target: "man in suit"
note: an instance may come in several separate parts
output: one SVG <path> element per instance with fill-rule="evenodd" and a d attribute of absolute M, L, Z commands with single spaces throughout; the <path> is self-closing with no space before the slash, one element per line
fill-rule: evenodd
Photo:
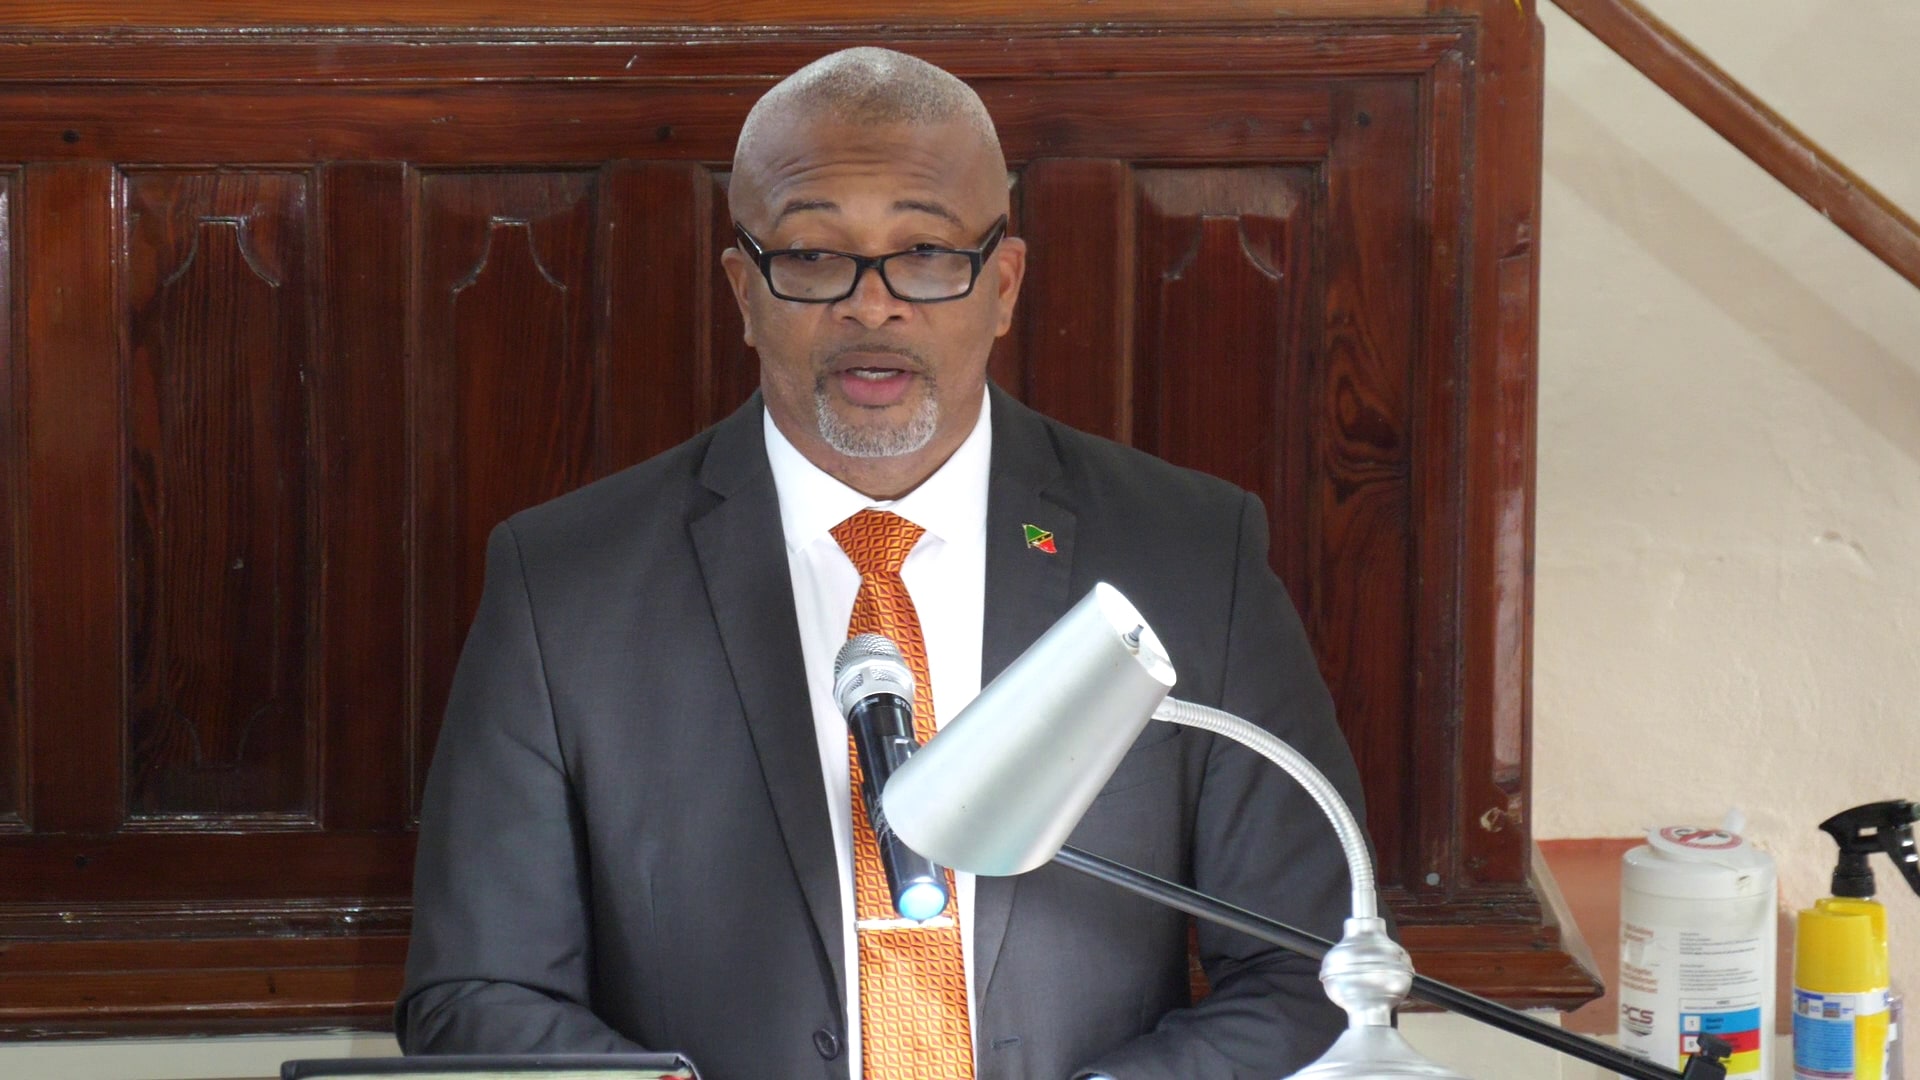
<path fill-rule="evenodd" d="M 1342 1024 L 1317 987 L 1315 963 L 1208 925 L 1198 935 L 1212 993 L 1190 1003 L 1185 917 L 1055 866 L 1012 879 L 956 877 L 956 903 L 926 928 L 874 917 L 853 899 L 866 877 L 844 724 L 830 693 L 834 652 L 889 588 L 923 675 L 918 711 L 947 719 L 1099 580 L 1117 585 L 1161 636 L 1179 673 L 1177 695 L 1241 714 L 1285 738 L 1328 773 L 1360 814 L 1358 779 L 1296 613 L 1267 563 L 1265 512 L 1247 492 L 1046 420 L 987 383 L 988 349 L 1010 327 L 1027 251 L 1007 230 L 1008 188 L 1001 149 L 980 99 L 950 74 L 899 53 L 860 48 L 821 59 L 783 82 L 755 105 L 739 140 L 729 198 L 740 242 L 722 257 L 762 367 L 761 392 L 734 415 L 675 450 L 507 521 L 490 538 L 484 594 L 459 666 L 423 804 L 412 948 L 396 1025 L 407 1052 L 685 1051 L 711 1080 L 891 1080 L 1276 1077 L 1317 1057 Z M 1246 749 L 1190 729 L 1150 724 L 1081 822 L 1072 843 L 1333 938 L 1347 909 L 1348 873 L 1329 825 L 1294 783 Z M 904 528 L 904 564 L 874 570 L 849 524 Z M 904 977 L 908 1000 L 878 984 L 883 969 Z M 874 949 L 915 941 L 899 960 Z"/>

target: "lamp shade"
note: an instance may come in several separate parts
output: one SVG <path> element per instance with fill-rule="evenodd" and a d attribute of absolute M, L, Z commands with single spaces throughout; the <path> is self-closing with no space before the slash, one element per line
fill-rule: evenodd
<path fill-rule="evenodd" d="M 1133 605 L 1117 590 L 1101 582 L 1021 655 L 968 706 L 898 770 L 881 793 L 881 807 L 889 827 L 909 848 L 938 864 L 977 874 L 1008 877 L 1037 868 L 1055 855 L 1175 682 L 1174 669 L 1162 646 Z"/>

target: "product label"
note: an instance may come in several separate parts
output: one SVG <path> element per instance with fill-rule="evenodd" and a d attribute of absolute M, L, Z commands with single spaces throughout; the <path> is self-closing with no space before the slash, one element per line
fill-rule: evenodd
<path fill-rule="evenodd" d="M 1888 1008 L 1888 990 L 1882 989 L 1861 993 L 1826 994 L 1794 988 L 1793 1042 L 1796 1080 L 1853 1080 L 1861 1072 L 1856 1056 L 1856 1025 L 1862 1021 L 1883 1020 Z M 1874 1075 L 1879 1075 L 1880 1069 L 1867 1070 Z"/>
<path fill-rule="evenodd" d="M 1683 1012 L 1680 1016 L 1680 1042 L 1679 1051 L 1683 1058 L 1699 1052 L 1701 1034 L 1716 1035 L 1730 1044 L 1732 1052 L 1726 1062 L 1728 1074 L 1759 1073 L 1762 1035 L 1760 1009 L 1756 1006 L 1748 1009 L 1717 1012 Z"/>
<path fill-rule="evenodd" d="M 1904 1080 L 1903 1054 L 1900 1032 L 1903 1015 L 1903 996 L 1890 993 L 1888 1010 L 1887 1067 L 1885 1080 Z"/>
<path fill-rule="evenodd" d="M 1681 1068 L 1686 1057 L 1699 1051 L 1701 1035 L 1715 1035 L 1732 1045 L 1732 1056 L 1726 1061 L 1728 1080 L 1762 1080 L 1765 1068 L 1762 1057 L 1766 1027 L 1762 1004 L 1771 966 L 1763 934 L 1709 932 L 1701 929 L 1639 924 L 1623 920 L 1620 974 L 1621 1047 L 1669 1068 Z"/>

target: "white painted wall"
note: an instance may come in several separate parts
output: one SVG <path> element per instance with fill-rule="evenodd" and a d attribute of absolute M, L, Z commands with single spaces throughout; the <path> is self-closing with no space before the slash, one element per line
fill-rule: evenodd
<path fill-rule="evenodd" d="M 1750 835 L 1780 861 L 1783 900 L 1796 910 L 1826 892 L 1833 846 L 1814 826 L 1831 813 L 1871 799 L 1920 797 L 1920 295 L 1550 5 L 1541 3 L 1548 34 L 1534 709 L 1534 835 L 1541 838 L 1631 835 L 1653 824 L 1715 823 L 1730 805 L 1746 811 Z M 1909 213 L 1920 214 L 1920 8 L 1910 0 L 1642 0 L 1657 14 Z M 1878 877 L 1889 909 L 1896 981 L 1920 992 L 1920 902 L 1884 863 Z"/>

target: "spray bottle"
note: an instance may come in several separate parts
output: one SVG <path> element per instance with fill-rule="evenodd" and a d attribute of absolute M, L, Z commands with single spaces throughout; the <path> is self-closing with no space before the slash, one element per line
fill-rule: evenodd
<path fill-rule="evenodd" d="M 1832 878 L 1833 895 L 1798 913 L 1796 936 L 1793 1031 L 1796 1080 L 1889 1080 L 1890 1042 L 1890 977 L 1885 908 L 1873 898 L 1876 887 L 1868 856 L 1879 850 L 1892 858 L 1916 893 L 1920 893 L 1920 852 L 1916 852 L 1911 826 L 1920 818 L 1920 803 L 1889 801 L 1859 806 L 1835 815 L 1819 825 L 1839 844 L 1839 860 Z"/>

